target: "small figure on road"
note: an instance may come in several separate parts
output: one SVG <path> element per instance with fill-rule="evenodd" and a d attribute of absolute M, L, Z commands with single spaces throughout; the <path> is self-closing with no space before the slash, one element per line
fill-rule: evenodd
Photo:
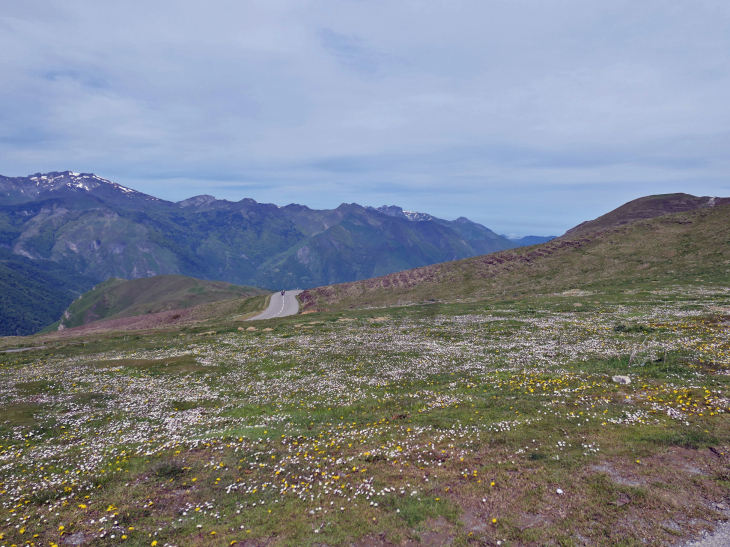
<path fill-rule="evenodd" d="M 284 296 L 285 292 L 285 290 L 282 290 L 281 293 L 282 296 Z"/>

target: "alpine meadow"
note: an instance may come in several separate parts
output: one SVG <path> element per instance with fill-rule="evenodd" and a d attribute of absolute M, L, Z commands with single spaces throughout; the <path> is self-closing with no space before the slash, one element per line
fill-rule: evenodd
<path fill-rule="evenodd" d="M 357 545 L 671 545 L 709 531 L 729 516 L 730 292 L 727 286 L 730 205 L 708 206 L 703 202 L 677 213 L 656 212 L 641 220 L 614 223 L 538 245 L 302 293 L 304 315 L 249 322 L 267 299 L 252 292 L 240 296 L 219 283 L 230 299 L 175 311 L 170 304 L 191 285 L 161 292 L 158 306 L 146 288 L 145 306 L 78 323 L 102 302 L 119 302 L 128 280 L 104 283 L 69 308 L 73 327 L 22 338 L 6 337 L 1 360 L 3 540 L 7 545 Z"/>
<path fill-rule="evenodd" d="M 0 547 L 730 547 L 730 2 L 719 0 L 511 0 L 316 0 L 152 0 L 125 2 L 24 0 L 0 4 Z"/>

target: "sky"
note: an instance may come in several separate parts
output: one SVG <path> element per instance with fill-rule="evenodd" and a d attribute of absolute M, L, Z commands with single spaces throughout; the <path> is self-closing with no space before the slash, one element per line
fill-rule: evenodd
<path fill-rule="evenodd" d="M 344 202 L 376 206 L 391 204 L 449 219 L 465 216 L 507 235 L 555 235 L 640 196 L 673 192 L 730 197 L 730 5 L 727 1 L 621 0 L 272 0 L 146 1 L 25 0 L 0 4 L 0 174 L 11 177 L 51 171 L 91 172 L 148 194 L 175 201 L 203 193 L 235 201 L 248 197 L 275 204 L 301 203 L 313 208 L 332 208 Z"/>

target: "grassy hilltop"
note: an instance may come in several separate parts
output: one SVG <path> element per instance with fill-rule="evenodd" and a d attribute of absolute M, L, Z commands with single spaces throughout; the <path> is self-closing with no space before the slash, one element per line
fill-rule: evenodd
<path fill-rule="evenodd" d="M 351 547 L 482 546 L 678 546 L 730 518 L 730 295 L 727 280 L 727 207 L 718 206 L 611 227 L 534 247 L 423 269 L 363 283 L 337 286 L 310 293 L 307 302 L 329 311 L 249 323 L 244 312 L 262 308 L 265 297 L 256 296 L 193 306 L 185 322 L 170 321 L 173 310 L 103 321 L 48 334 L 0 339 L 0 349 L 26 349 L 19 353 L 0 353 L 0 545 Z"/>
<path fill-rule="evenodd" d="M 209 303 L 269 294 L 269 291 L 255 288 L 235 285 L 226 282 L 202 280 L 179 275 L 162 275 L 153 277 L 128 280 L 112 278 L 94 287 L 71 304 L 60 321 L 61 328 L 71 328 L 102 320 L 112 320 L 189 308 Z"/>

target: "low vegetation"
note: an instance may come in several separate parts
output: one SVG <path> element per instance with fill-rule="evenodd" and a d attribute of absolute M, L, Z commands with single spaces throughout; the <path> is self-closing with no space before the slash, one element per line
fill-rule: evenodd
<path fill-rule="evenodd" d="M 127 280 L 112 278 L 96 286 L 76 300 L 66 311 L 60 322 L 60 328 L 71 328 L 102 320 L 111 320 L 190 308 L 203 304 L 269 294 L 269 291 L 217 281 L 209 281 L 178 275 L 162 275 L 152 277 Z"/>
<path fill-rule="evenodd" d="M 442 301 L 533 296 L 579 287 L 589 290 L 604 290 L 608 287 L 634 289 L 650 285 L 713 283 L 727 283 L 730 270 L 730 205 L 719 205 L 606 228 L 596 232 L 563 237 L 538 246 L 515 249 L 396 273 L 376 278 L 307 290 L 301 296 L 305 310 L 331 310 Z"/>
<path fill-rule="evenodd" d="M 71 302 L 94 285 L 94 279 L 78 273 L 66 265 L 48 260 L 32 260 L 24 256 L 14 254 L 2 247 L 2 222 L 0 218 L 0 336 L 22 336 L 32 334 L 59 319 Z"/>
<path fill-rule="evenodd" d="M 227 320 L 146 333 L 75 331 L 22 340 L 25 345 L 46 347 L 0 357 L 0 545 L 231 545 L 248 546 L 527 545 L 666 546 L 709 529 L 728 517 L 726 501 L 730 493 L 730 290 L 712 284 L 640 286 L 568 291 L 538 296 L 320 313 L 255 323 Z"/>

